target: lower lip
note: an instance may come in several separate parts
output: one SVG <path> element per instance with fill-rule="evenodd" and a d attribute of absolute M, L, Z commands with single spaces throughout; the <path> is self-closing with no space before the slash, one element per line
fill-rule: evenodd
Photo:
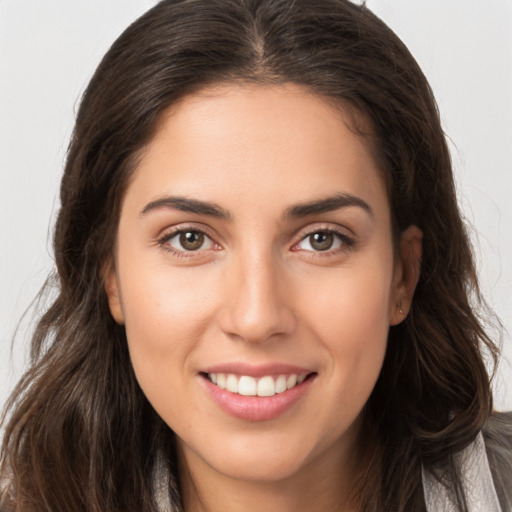
<path fill-rule="evenodd" d="M 208 378 L 201 376 L 205 386 L 210 395 L 220 408 L 228 414 L 237 418 L 248 421 L 266 421 L 274 419 L 285 413 L 298 403 L 305 394 L 314 380 L 314 376 L 311 376 L 300 384 L 282 393 L 278 393 L 269 397 L 245 396 L 230 392 L 212 383 Z"/>

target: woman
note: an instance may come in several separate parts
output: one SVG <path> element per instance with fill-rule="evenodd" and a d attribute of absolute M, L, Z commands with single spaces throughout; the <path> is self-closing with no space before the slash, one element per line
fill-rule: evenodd
<path fill-rule="evenodd" d="M 5 477 L 2 510 L 51 511 L 241 510 L 458 511 L 510 509 L 510 418 L 492 413 L 492 396 L 483 356 L 498 357 L 472 306 L 480 297 L 471 253 L 456 202 L 449 155 L 430 88 L 413 58 L 394 34 L 366 9 L 342 0 L 258 0 L 162 1 L 125 31 L 103 59 L 82 100 L 61 186 L 61 207 L 55 231 L 55 251 L 60 294 L 38 324 L 32 343 L 33 363 L 13 394 L 3 448 L 2 473 Z"/>

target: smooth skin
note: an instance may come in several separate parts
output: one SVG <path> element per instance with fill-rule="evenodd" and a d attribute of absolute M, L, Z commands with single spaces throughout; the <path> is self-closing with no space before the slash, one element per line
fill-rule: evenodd
<path fill-rule="evenodd" d="M 114 259 L 105 283 L 113 318 L 125 326 L 132 363 L 140 386 L 157 412 L 177 435 L 185 511 L 280 511 L 353 510 L 347 500 L 357 469 L 361 412 L 377 380 L 385 353 L 389 326 L 401 322 L 407 314 L 420 271 L 421 231 L 413 225 L 402 234 L 399 255 L 394 252 L 389 203 L 383 176 L 364 140 L 349 129 L 341 110 L 297 85 L 266 86 L 222 84 L 184 98 L 167 111 L 141 158 L 123 199 Z M 218 407 L 205 386 L 204 368 L 226 363 L 255 365 L 288 364 L 307 369 L 312 375 L 308 388 L 294 406 L 270 421 L 251 421 L 234 417 Z"/>

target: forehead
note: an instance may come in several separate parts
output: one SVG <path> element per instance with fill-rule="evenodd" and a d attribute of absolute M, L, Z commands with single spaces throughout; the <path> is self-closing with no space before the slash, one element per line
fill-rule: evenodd
<path fill-rule="evenodd" d="M 292 84 L 267 86 L 222 84 L 187 96 L 169 108 L 161 118 L 154 136 L 143 152 L 129 188 L 136 187 L 138 197 L 149 199 L 165 194 L 189 196 L 221 202 L 233 200 L 238 194 L 248 201 L 256 204 L 258 198 L 283 203 L 288 197 L 295 202 L 306 202 L 313 197 L 321 197 L 337 192 L 354 194 L 362 197 L 377 196 L 388 205 L 382 175 L 366 140 L 350 128 L 352 119 L 328 100 L 313 94 L 301 86 Z"/>

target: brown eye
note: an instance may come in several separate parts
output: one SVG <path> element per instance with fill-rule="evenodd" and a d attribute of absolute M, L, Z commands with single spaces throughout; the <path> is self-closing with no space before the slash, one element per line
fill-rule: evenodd
<path fill-rule="evenodd" d="M 216 250 L 221 248 L 211 237 L 200 229 L 185 228 L 178 229 L 171 233 L 165 235 L 158 240 L 159 245 L 176 256 L 189 257 L 204 255 L 204 251 Z"/>
<path fill-rule="evenodd" d="M 202 232 L 196 231 L 185 231 L 179 234 L 179 242 L 182 248 L 187 251 L 195 251 L 199 249 L 203 246 L 205 240 L 205 236 Z"/>
<path fill-rule="evenodd" d="M 354 240 L 346 235 L 334 230 L 325 229 L 325 230 L 312 231 L 303 238 L 294 246 L 292 250 L 297 251 L 304 251 L 314 253 L 326 252 L 331 253 L 347 250 L 354 245 Z"/>
<path fill-rule="evenodd" d="M 309 241 L 310 245 L 314 250 L 319 251 L 324 251 L 332 248 L 335 239 L 333 233 L 329 232 L 317 232 L 309 235 Z"/>

